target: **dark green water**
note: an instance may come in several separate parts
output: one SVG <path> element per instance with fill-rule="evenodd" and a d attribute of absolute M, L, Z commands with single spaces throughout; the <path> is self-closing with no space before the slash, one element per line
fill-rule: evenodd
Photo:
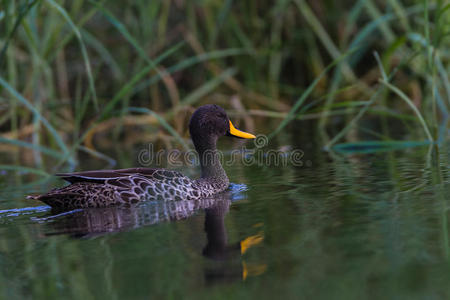
<path fill-rule="evenodd" d="M 7 173 L 2 174 L 4 184 L 0 198 L 0 297 L 4 299 L 42 299 L 55 298 L 100 299 L 233 298 L 340 299 L 436 299 L 450 298 L 450 266 L 449 195 L 450 189 L 449 152 L 441 148 L 439 153 L 423 148 L 396 152 L 365 155 L 333 156 L 323 153 L 306 156 L 304 166 L 245 166 L 239 163 L 226 169 L 233 184 L 230 192 L 211 200 L 180 204 L 149 203 L 138 209 L 116 209 L 73 212 L 55 217 L 46 207 L 23 209 L 41 204 L 24 201 L 24 195 L 36 191 L 37 187 L 13 186 L 16 181 Z M 50 187 L 62 182 L 49 182 Z"/>

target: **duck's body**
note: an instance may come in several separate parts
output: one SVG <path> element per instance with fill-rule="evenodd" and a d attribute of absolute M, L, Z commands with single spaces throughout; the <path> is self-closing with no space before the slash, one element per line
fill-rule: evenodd
<path fill-rule="evenodd" d="M 55 189 L 47 193 L 33 198 L 55 207 L 66 209 L 93 207 L 103 207 L 115 205 L 122 205 L 126 206 L 135 204 L 139 202 L 151 200 L 162 200 L 166 201 L 177 200 L 191 200 L 208 197 L 223 191 L 227 188 L 229 183 L 228 178 L 220 180 L 211 179 L 206 181 L 204 178 L 193 180 L 179 172 L 162 169 L 140 168 L 132 168 L 128 169 L 92 171 L 62 174 L 56 175 L 72 184 L 65 187 Z"/>
<path fill-rule="evenodd" d="M 254 138 L 253 135 L 237 130 L 228 119 L 224 110 L 216 105 L 205 105 L 196 110 L 191 119 L 189 127 L 194 145 L 199 155 L 202 172 L 202 178 L 193 180 L 176 171 L 162 169 L 140 168 L 113 170 L 105 170 L 58 174 L 56 175 L 72 184 L 65 187 L 54 189 L 45 194 L 37 196 L 29 196 L 29 198 L 39 200 L 55 208 L 64 209 L 95 207 L 103 207 L 115 205 L 133 205 L 146 200 L 193 200 L 212 196 L 225 190 L 229 184 L 228 178 L 220 162 L 220 157 L 216 149 L 216 143 L 219 136 L 230 135 L 245 138 Z"/>

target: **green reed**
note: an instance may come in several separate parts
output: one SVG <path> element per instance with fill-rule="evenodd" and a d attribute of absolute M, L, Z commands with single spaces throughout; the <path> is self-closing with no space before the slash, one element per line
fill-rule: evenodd
<path fill-rule="evenodd" d="M 412 1 L 408 3 L 392 0 L 382 3 L 371 0 L 332 2 L 320 1 L 313 5 L 304 0 L 278 1 L 273 4 L 264 4 L 211 1 L 203 3 L 157 1 L 128 3 L 86 0 L 63 1 L 59 0 L 13 1 L 1 0 L 0 5 L 0 125 L 1 143 L 29 151 L 38 167 L 56 156 L 61 164 L 68 160 L 74 164 L 79 150 L 101 157 L 103 150 L 102 145 L 90 143 L 93 135 L 106 135 L 116 139 L 131 126 L 142 127 L 150 140 L 171 136 L 171 147 L 187 147 L 183 138 L 187 138 L 186 124 L 192 108 L 205 103 L 217 103 L 227 108 L 233 116 L 253 115 L 258 125 L 258 132 L 269 134 L 274 139 L 289 126 L 302 126 L 298 120 L 315 119 L 316 135 L 327 150 L 339 143 L 357 143 L 366 141 L 369 132 L 369 145 L 383 137 L 383 142 L 421 141 L 440 142 L 448 135 L 448 111 L 450 104 L 449 57 L 449 6 L 442 1 Z M 136 116 L 137 110 L 130 107 L 140 107 L 155 114 L 152 122 L 146 125 Z M 237 110 L 229 101 L 235 95 L 244 109 Z"/>

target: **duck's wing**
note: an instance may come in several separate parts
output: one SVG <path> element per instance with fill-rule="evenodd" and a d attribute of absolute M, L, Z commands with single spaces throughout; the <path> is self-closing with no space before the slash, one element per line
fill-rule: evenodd
<path fill-rule="evenodd" d="M 152 168 L 127 168 L 129 169 L 107 170 L 99 170 L 79 172 L 69 173 L 60 173 L 55 175 L 71 183 L 83 182 L 87 182 L 104 183 L 113 179 L 119 179 L 135 175 L 145 177 L 152 180 L 161 180 L 171 178 L 184 178 L 185 176 L 181 173 L 177 171 L 173 171 L 164 169 Z"/>

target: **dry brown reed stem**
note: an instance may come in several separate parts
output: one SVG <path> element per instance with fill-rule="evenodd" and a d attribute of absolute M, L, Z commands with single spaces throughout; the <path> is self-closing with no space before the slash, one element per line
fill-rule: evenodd
<path fill-rule="evenodd" d="M 180 100 L 179 91 L 175 81 L 172 76 L 168 73 L 164 67 L 160 66 L 159 68 L 162 74 L 164 74 L 161 78 L 168 92 L 171 103 L 173 107 L 177 107 L 180 103 Z M 177 132 L 181 132 L 183 125 L 183 119 L 179 118 L 177 118 L 177 114 L 175 114 L 174 118 L 174 122 L 175 126 L 174 127 Z"/>
<path fill-rule="evenodd" d="M 137 125 L 141 125 L 158 124 L 157 119 L 151 116 L 124 116 L 122 117 L 113 118 L 95 125 L 86 135 L 84 142 L 84 145 L 88 148 L 92 150 L 96 150 L 92 141 L 95 134 L 109 129 L 117 124 L 117 122 L 121 122 L 121 126 Z M 158 72 L 164 75 L 161 78 L 163 83 L 167 90 L 173 107 L 178 107 L 180 103 L 180 100 L 178 88 L 174 80 L 170 74 L 166 72 L 165 68 L 161 66 L 158 66 Z M 183 126 L 183 119 L 177 118 L 175 116 L 175 129 L 178 133 L 182 130 Z M 150 91 L 154 92 L 151 94 L 156 97 L 153 100 L 159 103 L 159 94 L 156 85 L 155 88 Z M 148 123 L 141 121 L 143 120 L 149 120 Z M 154 93 L 158 93 L 155 95 Z"/>
<path fill-rule="evenodd" d="M 123 126 L 142 125 L 155 125 L 159 124 L 158 120 L 155 117 L 146 115 L 141 116 L 129 115 L 124 116 L 112 118 L 97 124 L 96 126 L 89 130 L 85 137 L 84 144 L 87 148 L 95 150 L 93 143 L 93 138 L 97 133 L 106 131 L 117 125 L 117 122 L 121 121 Z"/>
<path fill-rule="evenodd" d="M 62 50 L 57 53 L 56 60 L 56 72 L 58 77 L 57 79 L 57 83 L 59 92 L 59 96 L 64 99 L 68 99 L 70 98 L 69 89 L 69 84 L 68 75 L 67 77 L 68 72 L 66 64 L 65 52 L 63 48 Z"/>
<path fill-rule="evenodd" d="M 235 95 L 231 97 L 230 102 L 231 106 L 240 114 L 242 115 L 245 123 L 245 129 L 251 132 L 256 132 L 253 119 L 250 117 L 240 99 L 239 96 Z"/>
<path fill-rule="evenodd" d="M 251 109 L 246 112 L 249 116 L 256 116 L 274 118 L 285 119 L 288 115 L 288 113 L 280 112 L 267 111 L 263 110 Z M 329 111 L 324 113 L 324 112 L 305 114 L 300 115 L 295 119 L 300 120 L 304 120 L 317 119 L 319 118 L 324 114 L 331 116 L 332 115 L 339 115 L 346 114 L 349 112 L 345 109 L 341 109 L 343 110 Z M 235 115 L 240 115 L 238 114 L 240 113 L 236 114 L 232 113 Z"/>
<path fill-rule="evenodd" d="M 15 131 L 11 131 L 1 134 L 0 136 L 4 138 L 11 139 L 22 139 L 27 136 L 31 135 L 34 131 L 35 129 L 33 124 L 29 124 L 24 126 L 23 126 L 19 129 Z"/>

